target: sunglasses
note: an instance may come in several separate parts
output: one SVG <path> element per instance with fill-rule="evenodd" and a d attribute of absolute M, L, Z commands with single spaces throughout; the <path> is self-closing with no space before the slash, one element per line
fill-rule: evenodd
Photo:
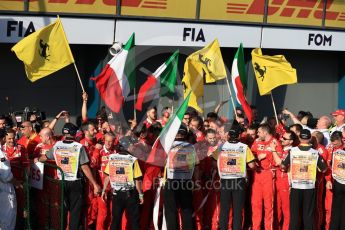
<path fill-rule="evenodd" d="M 282 137 L 283 140 L 292 140 L 287 138 L 283 137 Z"/>

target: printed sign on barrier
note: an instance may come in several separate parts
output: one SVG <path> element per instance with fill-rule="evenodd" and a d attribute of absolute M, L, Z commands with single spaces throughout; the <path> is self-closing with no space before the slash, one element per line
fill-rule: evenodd
<path fill-rule="evenodd" d="M 43 188 L 43 186 L 44 164 L 40 162 L 36 162 L 38 163 L 32 163 L 30 168 L 29 181 L 30 186 L 40 190 L 44 189 Z"/>

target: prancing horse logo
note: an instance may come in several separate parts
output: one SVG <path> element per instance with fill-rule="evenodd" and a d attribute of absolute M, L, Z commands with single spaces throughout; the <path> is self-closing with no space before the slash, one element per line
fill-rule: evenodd
<path fill-rule="evenodd" d="M 40 45 L 39 43 L 41 50 L 39 50 L 39 55 L 45 59 L 49 61 L 48 57 L 50 56 L 50 54 L 49 56 L 47 52 L 49 49 L 49 45 L 47 43 L 43 43 L 43 41 L 44 40 L 40 39 Z"/>
<path fill-rule="evenodd" d="M 255 67 L 254 66 L 255 71 L 259 73 L 260 76 L 258 77 L 261 78 L 262 81 L 264 81 L 264 78 L 266 73 L 266 69 L 265 65 L 263 70 L 258 63 L 254 63 Z"/>
<path fill-rule="evenodd" d="M 203 55 L 201 54 L 199 54 L 199 61 L 205 65 L 207 66 L 205 67 L 209 67 L 211 64 L 211 59 L 210 59 L 206 57 L 203 59 Z"/>

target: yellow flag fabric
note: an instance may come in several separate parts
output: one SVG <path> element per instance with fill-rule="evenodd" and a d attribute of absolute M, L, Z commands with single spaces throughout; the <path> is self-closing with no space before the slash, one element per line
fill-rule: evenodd
<path fill-rule="evenodd" d="M 206 83 L 210 83 L 226 78 L 226 71 L 222 56 L 220 49 L 219 43 L 216 38 L 213 42 L 204 47 L 204 48 L 193 53 L 187 57 L 184 67 L 184 76 L 182 80 L 184 87 L 184 98 L 186 98 L 189 92 L 192 91 L 189 102 L 189 106 L 195 108 L 199 113 L 203 113 L 203 109 L 198 105 L 198 98 L 204 96 L 204 76 Z"/>
<path fill-rule="evenodd" d="M 225 78 L 226 76 L 226 71 L 219 45 L 218 39 L 215 39 L 214 41 L 206 46 L 202 49 L 195 52 L 188 57 L 189 58 L 199 63 L 200 67 L 204 70 L 205 74 L 205 79 L 206 83 L 211 83 Z"/>
<path fill-rule="evenodd" d="M 18 58 L 23 61 L 28 79 L 33 82 L 50 74 L 74 62 L 74 59 L 65 35 L 62 24 L 59 17 L 55 22 L 33 33 L 19 41 L 11 50 L 15 52 Z"/>
<path fill-rule="evenodd" d="M 260 95 L 264 95 L 268 94 L 275 88 L 281 85 L 297 83 L 297 75 L 296 71 L 286 59 L 283 55 L 273 55 L 275 56 L 262 55 L 262 52 L 260 48 L 255 48 L 257 49 L 252 50 L 252 63 L 258 86 Z"/>
<path fill-rule="evenodd" d="M 182 83 L 184 87 L 184 98 L 186 98 L 191 90 L 191 93 L 188 106 L 195 108 L 198 112 L 202 113 L 203 112 L 202 108 L 199 107 L 197 102 L 198 98 L 204 95 L 203 69 L 200 65 L 200 63 L 193 60 L 189 58 L 187 58 L 184 65 L 184 76 L 182 80 Z"/>

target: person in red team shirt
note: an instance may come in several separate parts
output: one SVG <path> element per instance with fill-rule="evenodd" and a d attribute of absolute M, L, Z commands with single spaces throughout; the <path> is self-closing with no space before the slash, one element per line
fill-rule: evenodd
<path fill-rule="evenodd" d="M 206 132 L 206 136 L 204 140 L 198 142 L 194 145 L 199 163 L 200 175 L 199 174 L 200 180 L 194 182 L 198 185 L 198 189 L 193 191 L 193 204 L 195 216 L 196 228 L 197 230 L 201 230 L 204 226 L 210 227 L 212 223 L 212 217 L 214 209 L 209 205 L 213 205 L 209 202 L 210 196 L 215 196 L 215 192 L 211 195 L 212 189 L 205 187 L 206 183 L 212 180 L 212 173 L 215 172 L 213 168 L 214 167 L 212 158 L 210 156 L 217 148 L 216 131 L 212 129 L 208 129 Z M 202 201 L 206 198 L 206 202 Z"/>
<path fill-rule="evenodd" d="M 23 173 L 25 168 L 29 171 L 28 167 L 29 165 L 27 153 L 23 147 L 15 142 L 15 131 L 11 129 L 6 129 L 5 142 L 2 148 L 3 153 L 5 154 L 11 165 L 11 170 L 14 178 L 18 181 L 24 181 L 24 177 Z M 24 215 L 25 199 L 24 190 L 21 188 L 16 188 L 17 204 L 17 227 L 24 227 Z"/>
<path fill-rule="evenodd" d="M 94 124 L 90 122 L 87 122 L 83 124 L 81 128 L 84 134 L 84 138 L 79 142 L 85 147 L 89 158 L 90 157 L 93 151 L 96 144 L 96 141 L 95 136 L 97 132 L 97 130 Z M 92 162 L 91 163 L 92 165 Z"/>
<path fill-rule="evenodd" d="M 189 130 L 193 132 L 196 138 L 196 142 L 203 141 L 205 138 L 205 136 L 203 132 L 203 121 L 201 117 L 199 116 L 195 116 L 191 118 L 188 127 L 189 125 Z"/>
<path fill-rule="evenodd" d="M 324 175 L 323 173 L 317 172 L 317 176 L 316 181 L 315 188 L 317 192 L 316 194 L 317 204 L 316 202 L 315 223 L 315 230 L 320 230 L 323 224 L 323 213 L 324 207 L 323 209 L 324 188 L 325 188 Z M 317 150 L 320 154 L 320 155 L 326 163 L 327 162 L 328 156 L 328 151 L 324 145 L 321 143 L 324 143 L 324 136 L 322 132 L 318 131 L 314 131 L 313 133 L 312 131 L 312 138 L 313 148 Z"/>
<path fill-rule="evenodd" d="M 15 141 L 15 131 L 11 129 L 7 129 L 9 130 L 6 130 L 5 141 L 4 145 L 2 146 L 2 150 L 5 154 L 7 158 L 9 161 L 18 162 L 23 162 L 27 160 L 27 155 L 25 149 L 20 145 L 19 144 L 17 145 Z"/>
<path fill-rule="evenodd" d="M 329 157 L 330 162 L 329 167 L 329 173 L 326 178 L 327 178 L 327 182 L 326 187 L 328 190 L 332 190 L 331 215 L 330 220 L 329 229 L 334 230 L 339 230 L 344 229 L 345 223 L 345 209 L 344 202 L 345 204 L 344 197 L 345 184 L 344 173 L 344 165 L 343 161 L 345 153 L 345 148 L 344 143 L 342 139 L 342 135 L 341 131 L 334 131 L 331 135 L 331 140 L 334 147 L 332 152 L 332 156 Z"/>
<path fill-rule="evenodd" d="M 282 155 L 282 147 L 280 143 L 272 136 L 272 131 L 270 127 L 266 124 L 261 124 L 258 129 L 258 137 L 253 144 L 251 148 L 252 151 L 258 160 L 258 167 L 254 174 L 253 184 L 252 189 L 252 196 L 251 200 L 252 204 L 252 216 L 253 230 L 261 230 L 262 212 L 263 214 L 262 206 L 264 203 L 264 225 L 266 230 L 271 230 L 273 223 L 273 211 L 274 189 L 274 174 L 273 170 L 275 163 L 273 159 L 272 148 L 272 142 L 276 147 L 275 151 Z"/>
<path fill-rule="evenodd" d="M 25 148 L 26 151 L 30 159 L 33 159 L 33 155 L 35 147 L 41 142 L 39 135 L 34 131 L 33 127 L 31 122 L 27 121 L 26 121 L 21 124 L 20 129 L 23 136 L 19 139 L 17 143 Z"/>
<path fill-rule="evenodd" d="M 276 197 L 277 207 L 276 205 L 278 222 L 279 229 L 285 230 L 289 230 L 290 212 L 290 200 L 289 195 L 290 191 L 290 187 L 288 175 L 288 172 L 278 168 L 276 171 L 276 179 L 275 183 L 276 193 Z M 286 131 L 281 137 L 280 140 L 283 150 L 280 154 L 276 154 L 279 157 L 278 162 L 276 158 L 275 159 L 276 164 L 279 164 L 288 155 L 289 151 L 297 140 L 298 139 L 295 133 L 290 131 Z"/>
<path fill-rule="evenodd" d="M 247 183 L 246 196 L 244 212 L 244 228 L 242 229 L 251 229 L 252 221 L 252 214 L 251 201 L 249 198 L 251 197 L 252 191 L 253 175 L 254 171 L 252 170 L 248 170 L 251 168 L 247 168 Z M 258 125 L 253 125 L 253 124 L 249 126 L 244 130 L 246 131 L 241 134 L 241 142 L 247 144 L 250 148 L 257 137 L 257 131 Z"/>
<path fill-rule="evenodd" d="M 172 111 L 170 107 L 164 107 L 162 110 L 162 117 L 158 120 L 157 120 L 160 124 L 161 122 L 162 127 L 164 127 L 170 118 Z"/>
<path fill-rule="evenodd" d="M 96 159 L 96 170 L 98 170 L 96 178 L 99 183 L 103 188 L 105 175 L 103 173 L 108 162 L 108 158 L 110 154 L 116 153 L 115 146 L 114 147 L 115 136 L 107 132 L 104 136 L 104 146 L 97 144 L 95 149 L 93 153 L 93 158 Z M 98 209 L 97 215 L 97 219 L 96 230 L 104 230 L 109 229 L 110 225 L 111 217 L 111 199 L 108 199 L 104 201 L 99 197 L 97 197 L 97 206 L 98 204 L 97 211 Z M 111 196 L 110 188 L 106 188 L 106 191 L 108 198 Z"/>
<path fill-rule="evenodd" d="M 147 110 L 146 114 L 147 118 L 146 119 L 143 123 L 148 129 L 155 121 L 156 123 L 157 117 L 157 108 L 155 107 L 149 107 Z"/>
<path fill-rule="evenodd" d="M 53 137 L 53 133 L 51 129 L 49 128 L 43 128 L 40 132 L 39 134 L 41 142 L 36 147 L 34 151 L 34 157 L 38 157 L 41 155 L 45 155 L 46 152 L 53 147 L 56 141 L 55 140 Z"/>
<path fill-rule="evenodd" d="M 92 156 L 93 151 L 95 150 L 96 140 L 95 136 L 97 132 L 97 130 L 94 124 L 90 122 L 83 123 L 81 128 L 84 134 L 84 137 L 80 142 L 85 148 L 87 155 L 90 160 L 90 166 L 91 170 L 95 176 L 96 171 L 95 166 L 96 168 L 96 161 Z M 85 187 L 87 192 L 87 225 L 91 225 L 95 224 L 97 216 L 97 198 L 94 194 L 92 185 L 88 183 L 87 182 Z"/>
<path fill-rule="evenodd" d="M 154 122 L 148 129 L 144 125 L 140 131 L 139 142 L 129 146 L 128 150 L 133 156 L 137 157 L 142 172 L 144 176 L 143 182 L 144 202 L 140 210 L 140 229 L 146 229 L 157 223 L 153 223 L 154 219 L 153 214 L 154 205 L 159 206 L 159 200 L 155 204 L 155 198 L 158 194 L 156 184 L 161 176 L 161 165 L 151 165 L 145 162 L 152 148 L 154 142 L 157 138 L 159 134 L 162 129 L 162 125 L 158 122 Z"/>
<path fill-rule="evenodd" d="M 344 143 L 342 139 L 342 133 L 339 131 L 334 131 L 331 135 L 330 139 L 331 143 L 329 144 L 327 148 L 328 152 L 328 156 L 327 163 L 329 168 L 328 169 L 325 176 L 326 184 L 325 206 L 325 222 L 326 220 L 325 226 L 325 230 L 326 230 L 330 229 L 330 225 L 332 212 L 331 213 L 332 207 L 333 193 L 332 186 L 333 182 L 331 166 L 333 157 L 333 153 L 337 151 L 337 150 L 341 150 L 344 149 Z"/>
<path fill-rule="evenodd" d="M 49 212 L 54 212 L 49 215 L 56 215 L 60 214 L 53 209 L 49 210 L 49 209 L 43 200 L 48 199 L 46 191 L 58 191 L 59 187 L 55 183 L 51 183 L 47 181 L 47 183 L 45 182 L 42 184 L 44 185 L 43 190 L 34 190 L 32 198 L 34 201 L 35 207 L 34 213 L 35 211 L 36 216 L 40 215 L 40 218 L 37 218 L 39 229 L 43 229 Z M 36 147 L 34 151 L 34 158 L 38 158 L 43 155 L 44 155 L 53 147 L 56 142 L 53 136 L 53 131 L 49 128 L 43 128 L 39 134 L 41 141 Z M 48 176 L 48 177 L 57 179 L 57 173 L 55 168 L 46 166 L 44 168 L 44 176 Z M 49 196 L 50 202 L 59 202 L 60 197 L 58 193 L 53 193 L 53 196 Z M 50 159 L 47 163 L 55 165 L 55 161 Z"/>

